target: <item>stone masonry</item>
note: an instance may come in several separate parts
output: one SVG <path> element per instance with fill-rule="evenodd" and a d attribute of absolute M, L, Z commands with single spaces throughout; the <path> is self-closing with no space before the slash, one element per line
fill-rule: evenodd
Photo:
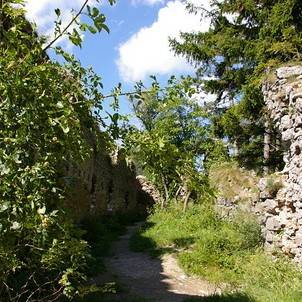
<path fill-rule="evenodd" d="M 302 262 L 302 151 L 302 66 L 294 66 L 292 67 L 284 67 L 277 69 L 274 78 L 267 80 L 263 87 L 263 91 L 266 105 L 275 128 L 281 135 L 285 166 L 282 172 L 276 174 L 260 180 L 259 186 L 260 192 L 260 201 L 256 206 L 256 211 L 260 213 L 264 214 L 262 221 L 264 228 L 266 247 L 272 250 L 279 249 L 297 262 Z"/>

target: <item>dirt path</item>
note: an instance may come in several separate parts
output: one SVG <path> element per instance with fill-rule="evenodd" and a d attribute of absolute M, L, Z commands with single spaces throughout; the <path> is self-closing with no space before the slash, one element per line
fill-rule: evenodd
<path fill-rule="evenodd" d="M 164 255 L 161 259 L 152 258 L 146 254 L 134 252 L 129 249 L 129 240 L 132 235 L 141 225 L 137 224 L 128 228 L 127 233 L 116 242 L 113 247 L 113 257 L 107 259 L 106 264 L 108 271 L 117 276 L 118 279 L 130 292 L 126 295 L 142 297 L 155 302 L 175 302 L 182 301 L 186 299 L 198 296 L 208 296 L 220 292 L 217 288 L 205 281 L 197 278 L 187 276 L 179 266 L 173 255 L 169 254 Z"/>

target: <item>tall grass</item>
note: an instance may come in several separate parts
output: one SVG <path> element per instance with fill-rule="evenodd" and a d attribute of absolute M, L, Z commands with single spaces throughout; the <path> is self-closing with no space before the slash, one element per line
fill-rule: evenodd
<path fill-rule="evenodd" d="M 189 273 L 200 276 L 218 284 L 227 284 L 226 289 L 229 292 L 239 291 L 245 297 L 243 301 L 270 302 L 302 302 L 302 273 L 288 260 L 281 257 L 277 260 L 273 260 L 271 256 L 266 254 L 263 250 L 260 228 L 253 217 L 246 214 L 239 214 L 230 221 L 226 221 L 219 218 L 210 204 L 193 205 L 185 214 L 181 209 L 175 206 L 162 210 L 157 208 L 149 218 L 145 228 L 141 229 L 131 240 L 131 247 L 137 251 L 149 250 L 154 256 L 167 251 L 175 251 L 181 266 Z M 232 301 L 226 296 L 225 301 Z M 233 301 L 242 301 L 237 299 Z M 246 297 L 250 297 L 248 301 Z"/>

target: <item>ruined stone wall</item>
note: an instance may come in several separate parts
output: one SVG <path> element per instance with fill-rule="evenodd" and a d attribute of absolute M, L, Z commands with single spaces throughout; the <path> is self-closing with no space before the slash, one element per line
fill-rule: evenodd
<path fill-rule="evenodd" d="M 118 149 L 111 155 L 107 149 L 105 139 L 100 138 L 103 143 L 103 147 L 97 149 L 94 144 L 94 138 L 89 137 L 89 140 L 94 150 L 91 155 L 90 159 L 81 164 L 73 163 L 69 163 L 66 169 L 66 177 L 64 177 L 67 184 L 68 190 L 67 207 L 71 209 L 76 219 L 79 220 L 89 215 L 109 215 L 117 213 L 126 214 L 144 214 L 147 207 L 154 203 L 152 196 L 147 193 L 142 186 L 136 175 L 135 167 L 132 163 L 128 163 L 122 153 Z"/>
<path fill-rule="evenodd" d="M 281 134 L 284 153 L 285 168 L 282 172 L 268 177 L 261 180 L 259 185 L 260 191 L 260 201 L 256 206 L 256 212 L 264 214 L 262 221 L 264 229 L 266 245 L 268 249 L 280 249 L 286 254 L 298 262 L 302 262 L 302 151 L 302 66 L 295 66 L 293 67 L 285 67 L 277 69 L 275 75 L 268 80 L 263 87 L 263 91 L 266 105 L 274 127 Z"/>

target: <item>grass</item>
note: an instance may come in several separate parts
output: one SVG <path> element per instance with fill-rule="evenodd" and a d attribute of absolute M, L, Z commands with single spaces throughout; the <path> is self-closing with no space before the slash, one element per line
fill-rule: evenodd
<path fill-rule="evenodd" d="M 275 174 L 273 174 L 269 176 L 266 181 L 266 188 L 268 191 L 271 197 L 274 198 L 280 189 L 284 186 L 281 179 Z"/>
<path fill-rule="evenodd" d="M 192 298 L 186 299 L 182 302 L 252 302 L 256 301 L 252 298 L 244 294 L 238 293 L 233 293 L 235 294 L 216 295 L 210 297 L 198 298 Z"/>
<path fill-rule="evenodd" d="M 237 196 L 246 197 L 248 190 L 255 194 L 257 193 L 257 185 L 259 181 L 259 177 L 253 174 L 253 172 L 247 170 L 239 167 L 235 162 L 224 162 L 226 163 L 221 163 L 212 166 L 209 173 L 209 177 L 210 183 L 212 187 L 217 189 L 220 194 L 225 198 L 229 200 L 233 200 Z"/>
<path fill-rule="evenodd" d="M 186 301 L 238 301 L 273 302 L 302 302 L 302 273 L 288 260 L 281 257 L 277 260 L 273 260 L 271 256 L 266 254 L 263 250 L 260 229 L 254 218 L 245 214 L 239 214 L 230 221 L 221 220 L 209 204 L 191 206 L 185 214 L 181 209 L 174 206 L 164 210 L 156 209 L 149 218 L 146 226 L 131 238 L 131 248 L 136 251 L 149 251 L 152 255 L 156 256 L 169 251 L 177 252 L 179 263 L 188 273 L 200 276 L 216 284 L 228 284 L 225 296 L 216 296 L 205 299 L 193 299 Z"/>

